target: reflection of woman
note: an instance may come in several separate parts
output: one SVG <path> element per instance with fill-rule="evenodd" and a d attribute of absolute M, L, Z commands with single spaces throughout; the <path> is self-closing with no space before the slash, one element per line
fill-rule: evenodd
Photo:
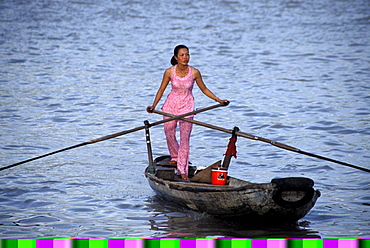
<path fill-rule="evenodd" d="M 147 109 L 149 113 L 154 110 L 161 98 L 168 84 L 171 81 L 172 88 L 162 108 L 163 111 L 171 114 L 178 115 L 194 111 L 194 99 L 192 92 L 194 81 L 205 95 L 220 103 L 227 102 L 227 100 L 221 100 L 218 98 L 207 88 L 202 79 L 200 71 L 188 65 L 190 59 L 189 50 L 186 46 L 180 45 L 175 47 L 174 51 L 174 55 L 171 60 L 172 67 L 168 68 L 164 73 L 161 85 L 156 95 L 152 106 L 148 106 Z M 178 173 L 184 179 L 188 180 L 188 165 L 190 145 L 189 146 L 190 134 L 192 130 L 192 123 L 180 120 L 175 120 L 164 123 L 164 129 L 166 137 L 168 149 L 170 153 L 171 157 L 170 163 L 177 163 Z M 176 139 L 176 129 L 178 121 L 180 126 L 180 145 Z M 188 116 L 185 118 L 193 119 L 193 116 Z"/>

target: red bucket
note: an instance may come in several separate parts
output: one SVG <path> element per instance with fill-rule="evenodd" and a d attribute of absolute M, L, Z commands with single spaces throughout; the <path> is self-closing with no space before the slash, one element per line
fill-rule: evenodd
<path fill-rule="evenodd" d="M 227 169 L 223 167 L 214 167 L 216 168 L 212 168 L 212 184 L 217 185 L 225 185 L 227 181 Z"/>

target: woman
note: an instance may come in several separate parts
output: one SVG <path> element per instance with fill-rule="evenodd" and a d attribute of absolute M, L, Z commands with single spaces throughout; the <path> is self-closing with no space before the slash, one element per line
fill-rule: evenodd
<path fill-rule="evenodd" d="M 170 114 L 179 115 L 194 111 L 194 98 L 192 94 L 194 80 L 203 93 L 210 98 L 220 103 L 228 102 L 226 100 L 221 100 L 214 95 L 206 86 L 203 81 L 200 71 L 188 65 L 190 59 L 189 50 L 185 45 L 177 45 L 174 50 L 174 55 L 171 60 L 172 67 L 168 68 L 164 73 L 162 81 L 152 105 L 147 107 L 147 112 L 151 113 L 155 108 L 162 97 L 165 90 L 169 83 L 171 81 L 172 88 L 162 108 L 162 111 Z M 176 120 L 164 123 L 164 129 L 166 137 L 168 149 L 171 156 L 171 160 L 170 163 L 177 164 L 178 173 L 185 180 L 189 180 L 188 175 L 188 165 L 190 145 L 190 134 L 192 130 L 192 123 L 180 120 Z M 180 145 L 177 141 L 176 136 L 176 131 L 177 123 L 179 123 L 180 129 Z M 188 116 L 185 118 L 193 119 L 193 116 Z"/>

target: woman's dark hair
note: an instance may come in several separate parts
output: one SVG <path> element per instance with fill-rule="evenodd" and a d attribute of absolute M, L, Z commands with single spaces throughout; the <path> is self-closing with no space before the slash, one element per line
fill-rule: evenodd
<path fill-rule="evenodd" d="M 175 60 L 175 56 L 177 56 L 180 49 L 185 48 L 189 51 L 188 47 L 184 45 L 179 45 L 175 47 L 174 50 L 174 55 L 171 59 L 171 63 L 172 65 L 176 65 L 178 63 L 176 59 Z"/>

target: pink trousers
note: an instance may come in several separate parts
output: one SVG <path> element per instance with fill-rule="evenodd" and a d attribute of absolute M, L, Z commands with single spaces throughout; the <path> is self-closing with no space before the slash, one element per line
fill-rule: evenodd
<path fill-rule="evenodd" d="M 175 120 L 164 123 L 164 129 L 166 137 L 168 149 L 172 160 L 177 161 L 178 174 L 184 174 L 188 175 L 188 167 L 190 148 L 190 136 L 192 129 L 193 124 L 185 121 L 179 120 Z M 180 142 L 179 144 L 176 138 L 176 133 L 177 123 L 179 123 L 180 129 Z M 170 117 L 164 117 L 165 120 Z M 192 117 L 188 119 L 194 119 Z"/>

